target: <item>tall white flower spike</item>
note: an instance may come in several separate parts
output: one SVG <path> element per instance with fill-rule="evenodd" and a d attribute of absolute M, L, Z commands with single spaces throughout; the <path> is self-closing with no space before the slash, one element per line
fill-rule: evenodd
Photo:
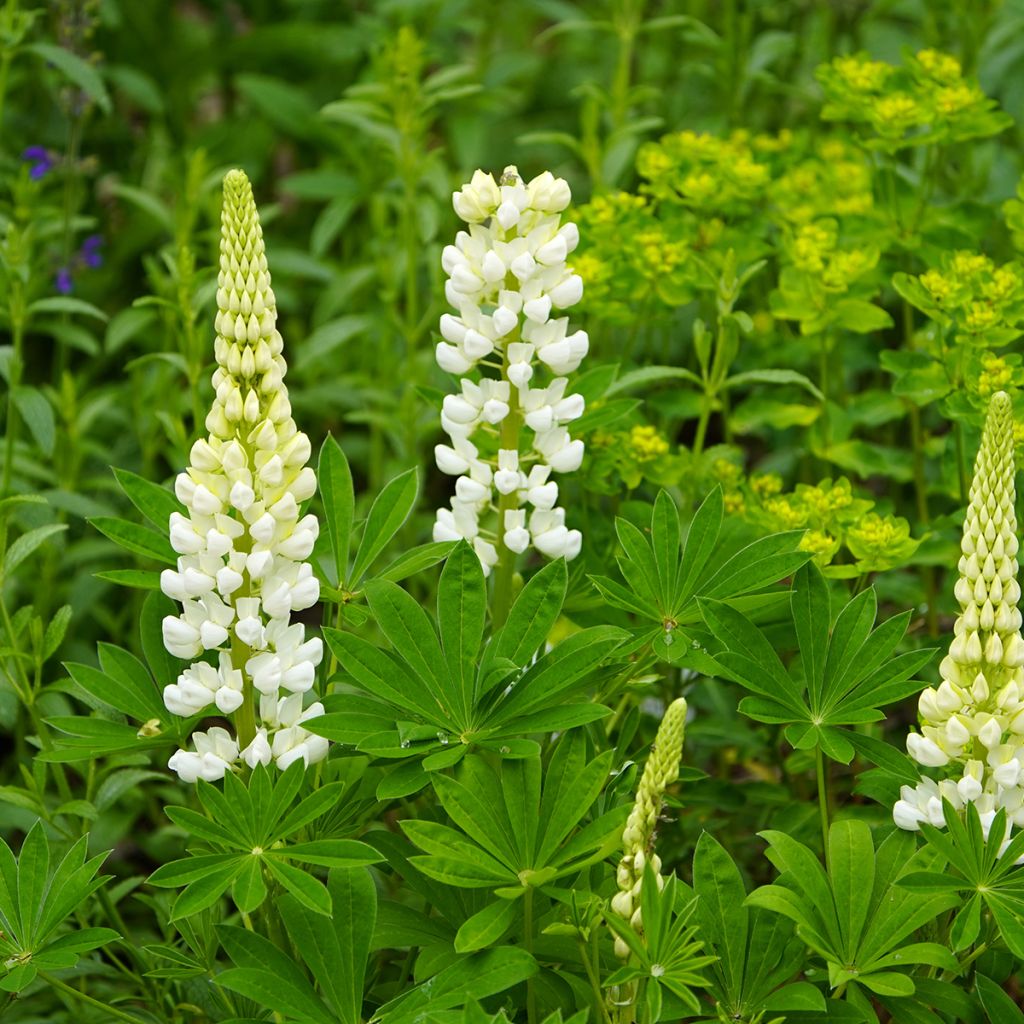
<path fill-rule="evenodd" d="M 176 570 L 165 570 L 161 578 L 163 593 L 182 604 L 182 614 L 164 618 L 163 637 L 169 653 L 195 662 L 164 690 L 164 703 L 173 714 L 189 717 L 203 712 L 232 718 L 237 736 L 220 727 L 192 735 L 195 751 L 178 750 L 168 764 L 186 782 L 218 780 L 236 765 L 274 762 L 282 769 L 301 757 L 307 765 L 326 757 L 327 742 L 301 727 L 324 709 L 318 702 L 302 710 L 303 694 L 310 689 L 323 652 L 320 638 L 306 639 L 301 623 L 290 624 L 290 614 L 310 607 L 319 599 L 319 584 L 307 561 L 319 531 L 315 515 L 300 515 L 300 505 L 314 494 L 317 482 L 309 465 L 310 441 L 295 425 L 284 380 L 286 369 L 260 223 L 249 179 L 236 169 L 225 175 L 216 322 L 214 402 L 205 422 L 209 435 L 193 444 L 188 469 L 177 477 L 175 491 L 188 514 L 173 513 L 169 522 L 171 544 L 179 556 Z"/>
<path fill-rule="evenodd" d="M 961 608 L 948 654 L 940 664 L 941 685 L 924 690 L 919 699 L 920 731 L 909 734 L 906 748 L 913 759 L 925 767 L 940 769 L 941 781 L 926 778 L 916 787 L 904 786 L 892 813 L 898 827 L 916 831 L 923 820 L 943 828 L 943 797 L 960 811 L 969 803 L 976 804 L 985 832 L 999 809 L 1005 807 L 1009 823 L 1024 827 L 1024 650 L 1019 603 L 1017 522 L 1015 512 L 1014 423 L 1010 398 L 1002 391 L 992 396 L 976 463 L 962 538 L 958 580 L 953 591 Z"/>
<path fill-rule="evenodd" d="M 438 511 L 433 533 L 435 541 L 466 540 L 472 544 L 487 574 L 502 559 L 524 552 L 530 544 L 550 558 L 577 556 L 583 540 L 579 530 L 566 528 L 564 509 L 554 508 L 559 486 L 547 476 L 577 470 L 583 457 L 583 441 L 572 439 L 566 425 L 583 414 L 583 396 L 566 394 L 567 374 L 577 369 L 588 350 L 588 337 L 582 330 L 570 334 L 568 317 L 556 315 L 582 298 L 582 281 L 565 263 L 580 237 L 574 223 L 561 224 L 561 215 L 572 199 L 568 184 L 546 172 L 524 184 L 515 167 L 507 167 L 498 182 L 480 170 L 453 197 L 454 210 L 469 225 L 443 253 L 447 299 L 458 313 L 442 315 L 436 357 L 441 369 L 463 377 L 460 393 L 445 397 L 440 421 L 452 443 L 435 447 L 435 458 L 442 472 L 458 477 L 450 507 Z"/>

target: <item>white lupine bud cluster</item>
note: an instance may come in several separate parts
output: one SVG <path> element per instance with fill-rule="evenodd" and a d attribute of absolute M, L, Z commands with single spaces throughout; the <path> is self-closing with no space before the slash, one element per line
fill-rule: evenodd
<path fill-rule="evenodd" d="M 565 263 L 580 238 L 574 223 L 561 224 L 561 214 L 572 198 L 567 182 L 544 172 L 525 185 L 515 167 L 507 167 L 499 182 L 480 170 L 452 199 L 457 214 L 470 225 L 443 252 L 447 300 L 459 313 L 442 315 L 436 357 L 441 368 L 456 375 L 478 374 L 478 379 L 463 378 L 460 393 L 445 396 L 440 423 L 452 442 L 435 447 L 436 462 L 442 472 L 458 477 L 450 508 L 439 509 L 433 532 L 434 541 L 466 540 L 474 546 L 486 573 L 497 563 L 501 547 L 518 555 L 532 545 L 549 558 L 577 556 L 583 538 L 578 530 L 566 527 L 564 509 L 556 507 L 559 487 L 550 475 L 578 470 L 584 454 L 583 441 L 572 439 L 567 426 L 585 411 L 582 395 L 566 395 L 567 374 L 577 369 L 588 350 L 588 337 L 582 329 L 569 333 L 569 318 L 551 315 L 576 303 L 582 297 L 582 280 Z M 541 367 L 556 376 L 538 387 L 534 372 Z M 497 514 L 494 530 L 484 529 L 480 518 L 489 511 Z M 528 427 L 533 436 L 529 445 L 520 443 L 520 427 Z"/>
<path fill-rule="evenodd" d="M 999 808 L 1005 808 L 1009 823 L 1024 827 L 1024 640 L 1021 635 L 1015 504 L 1014 425 L 1010 397 L 999 391 L 991 399 L 975 470 L 963 531 L 958 579 L 954 592 L 961 609 L 950 648 L 940 665 L 941 685 L 926 689 L 919 698 L 920 732 L 908 735 L 907 751 L 920 765 L 943 770 L 940 782 L 927 777 L 916 787 L 904 786 L 893 813 L 897 826 L 915 831 L 923 820 L 943 828 L 943 797 L 958 810 L 973 802 L 986 831 Z"/>
<path fill-rule="evenodd" d="M 300 505 L 314 494 L 317 482 L 309 465 L 310 441 L 295 425 L 284 380 L 286 368 L 259 218 L 249 181 L 240 170 L 225 176 L 216 324 L 214 401 L 205 423 L 210 435 L 192 445 L 189 468 L 177 478 L 174 491 L 188 513 L 170 515 L 170 541 L 178 556 L 176 570 L 165 570 L 160 578 L 163 593 L 182 604 L 182 614 L 163 619 L 163 636 L 167 651 L 180 658 L 197 660 L 163 691 L 166 708 L 186 718 L 204 712 L 234 717 L 238 738 L 220 726 L 192 736 L 195 751 L 177 750 L 168 763 L 184 781 L 216 780 L 240 761 L 252 766 L 273 761 L 282 769 L 300 757 L 309 765 L 327 754 L 327 741 L 306 731 L 300 724 L 324 711 L 318 702 L 303 710 L 303 695 L 312 688 L 323 648 L 320 638 L 306 639 L 302 623 L 290 624 L 290 614 L 310 607 L 319 599 L 319 583 L 307 561 L 319 532 L 315 515 L 300 515 Z"/>
<path fill-rule="evenodd" d="M 665 791 L 678 777 L 687 717 L 687 701 L 679 697 L 667 709 L 660 725 L 638 788 L 635 801 L 622 836 L 623 854 L 618 866 L 616 878 L 619 890 L 611 900 L 611 908 L 617 915 L 628 919 L 637 932 L 642 931 L 641 892 L 646 864 L 650 863 L 659 888 L 663 888 L 664 880 L 660 874 L 661 862 L 654 849 L 655 833 Z M 629 959 L 629 947 L 619 936 L 615 937 L 615 953 L 621 959 Z"/>

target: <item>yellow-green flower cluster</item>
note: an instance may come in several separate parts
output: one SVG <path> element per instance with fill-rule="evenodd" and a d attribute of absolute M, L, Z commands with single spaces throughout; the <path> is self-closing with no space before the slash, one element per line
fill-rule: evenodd
<path fill-rule="evenodd" d="M 659 141 L 645 144 L 639 150 L 636 163 L 637 172 L 645 181 L 645 190 L 659 199 L 676 202 L 701 213 L 727 216 L 742 213 L 764 196 L 771 179 L 770 166 L 756 157 L 748 133 L 739 131 L 726 138 L 708 134 L 684 131 L 662 137 Z"/>
<path fill-rule="evenodd" d="M 842 248 L 839 244 L 839 224 L 832 218 L 823 218 L 816 221 L 803 224 L 783 236 L 783 250 L 795 268 L 813 276 L 826 293 L 846 293 L 853 284 L 877 266 L 880 254 L 876 246 Z"/>
<path fill-rule="evenodd" d="M 944 769 L 941 781 L 925 777 L 917 787 L 904 786 L 894 809 L 894 821 L 904 829 L 917 829 L 924 820 L 940 828 L 944 823 L 942 799 L 959 809 L 974 802 L 986 830 L 997 811 L 1004 807 L 1011 823 L 1024 826 L 1024 639 L 1021 635 L 1017 554 L 1018 548 L 1015 490 L 1014 426 L 1011 399 L 1002 391 L 992 397 L 977 459 L 964 526 L 955 595 L 961 609 L 949 651 L 940 666 L 941 686 L 924 690 L 919 700 L 920 732 L 912 732 L 907 738 L 907 751 L 922 766 Z"/>
<path fill-rule="evenodd" d="M 878 513 L 872 500 L 855 495 L 848 479 L 824 479 L 816 485 L 798 484 L 794 491 L 784 492 L 782 478 L 773 473 L 758 473 L 745 477 L 739 466 L 724 457 L 713 462 L 712 475 L 723 488 L 726 510 L 768 531 L 805 530 L 799 548 L 813 554 L 815 562 L 833 576 L 851 576 L 883 571 L 905 563 L 918 548 L 921 541 L 910 536 L 910 524 L 903 518 Z"/>
<path fill-rule="evenodd" d="M 686 724 L 687 702 L 679 697 L 666 710 L 650 752 L 622 838 L 623 852 L 617 871 L 618 891 L 611 901 L 612 911 L 629 920 L 638 933 L 642 927 L 640 897 L 645 867 L 649 862 L 661 887 L 663 883 L 660 874 L 661 862 L 654 850 L 655 832 L 666 789 L 677 780 Z M 617 936 L 615 942 L 616 953 L 622 960 L 629 957 L 629 947 Z"/>
<path fill-rule="evenodd" d="M 636 424 L 628 429 L 614 432 L 595 431 L 590 440 L 590 458 L 588 462 L 588 483 L 592 490 L 613 494 L 620 493 L 623 486 L 630 490 L 637 488 L 644 479 L 665 486 L 676 483 L 682 470 L 680 456 L 672 453 L 669 441 L 655 426 L 648 424 Z"/>
<path fill-rule="evenodd" d="M 931 50 L 922 50 L 899 67 L 874 60 L 864 53 L 837 57 L 816 71 L 827 99 L 821 116 L 827 120 L 841 120 L 863 125 L 869 147 L 894 151 L 906 146 L 967 140 L 996 134 L 1012 124 L 1012 119 L 997 109 L 997 104 L 986 96 L 975 81 L 964 77 L 959 62 L 950 55 Z"/>
<path fill-rule="evenodd" d="M 894 284 L 905 298 L 941 326 L 954 329 L 956 340 L 988 347 L 1000 347 L 1020 336 L 1024 322 L 1024 268 L 1016 261 L 998 266 L 986 255 L 968 250 L 942 254 L 938 265 L 915 277 L 904 274 L 894 276 Z"/>
<path fill-rule="evenodd" d="M 596 197 L 578 211 L 581 244 L 575 256 L 574 268 L 584 282 L 583 310 L 608 323 L 629 324 L 635 322 L 638 310 L 669 309 L 692 300 L 697 269 L 691 255 L 702 244 L 701 231 L 678 216 L 667 220 L 656 215 L 654 204 L 647 196 L 618 192 Z M 705 239 L 713 227 L 704 224 Z"/>
<path fill-rule="evenodd" d="M 780 171 L 770 190 L 776 217 L 783 223 L 804 224 L 826 216 L 849 217 L 870 215 L 874 210 L 873 187 L 871 168 L 863 153 L 843 139 L 824 139 L 816 144 L 813 154 Z"/>

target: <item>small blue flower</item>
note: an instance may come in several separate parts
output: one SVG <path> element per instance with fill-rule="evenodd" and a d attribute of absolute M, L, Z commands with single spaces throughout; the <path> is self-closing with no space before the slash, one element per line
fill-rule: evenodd
<path fill-rule="evenodd" d="M 23 161 L 30 164 L 29 175 L 33 180 L 40 180 L 54 167 L 54 159 L 49 150 L 42 146 L 35 145 L 26 148 L 23 152 L 22 157 Z"/>
<path fill-rule="evenodd" d="M 84 265 L 94 269 L 103 265 L 103 259 L 100 250 L 103 244 L 103 239 L 101 235 L 90 235 L 83 242 L 79 252 L 79 257 Z"/>
<path fill-rule="evenodd" d="M 72 273 L 69 267 L 63 267 L 58 270 L 55 280 L 55 285 L 58 292 L 65 295 L 70 294 L 73 289 Z"/>

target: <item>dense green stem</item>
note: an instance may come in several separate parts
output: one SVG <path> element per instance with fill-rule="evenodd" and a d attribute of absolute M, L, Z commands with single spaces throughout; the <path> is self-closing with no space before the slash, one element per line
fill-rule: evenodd
<path fill-rule="evenodd" d="M 827 864 L 828 852 L 829 820 L 828 789 L 824 757 L 820 744 L 815 748 L 816 760 L 816 770 L 818 797 L 823 843 L 823 854 Z"/>
<path fill-rule="evenodd" d="M 515 570 L 517 555 L 506 546 L 504 540 L 504 525 L 506 512 L 519 509 L 519 498 L 517 490 L 500 496 L 497 513 L 497 548 L 498 560 L 494 574 L 491 615 L 493 629 L 497 629 L 504 625 L 509 613 L 513 598 Z M 518 390 L 513 384 L 510 388 L 509 412 L 502 421 L 500 435 L 500 449 L 519 452 L 522 415 L 518 398 Z"/>
<path fill-rule="evenodd" d="M 532 957 L 534 942 L 534 936 L 533 901 L 534 891 L 531 886 L 527 886 L 524 897 L 524 948 Z M 527 1024 L 536 1024 L 537 1020 L 536 993 L 532 975 L 527 981 Z"/>
<path fill-rule="evenodd" d="M 9 386 L 7 398 L 4 465 L 0 497 L 9 497 L 13 468 L 15 444 L 18 425 L 18 415 L 13 398 L 14 391 L 20 385 L 23 366 L 24 313 L 23 288 L 20 282 L 15 280 L 11 284 L 9 304 L 10 312 L 12 344 L 12 354 L 9 364 Z"/>
<path fill-rule="evenodd" d="M 45 972 L 40 972 L 39 977 L 55 988 L 82 1002 L 106 1013 L 116 1019 L 126 1021 L 132 1024 L 141 1024 L 141 1018 L 131 1015 L 76 989 L 57 978 Z"/>

